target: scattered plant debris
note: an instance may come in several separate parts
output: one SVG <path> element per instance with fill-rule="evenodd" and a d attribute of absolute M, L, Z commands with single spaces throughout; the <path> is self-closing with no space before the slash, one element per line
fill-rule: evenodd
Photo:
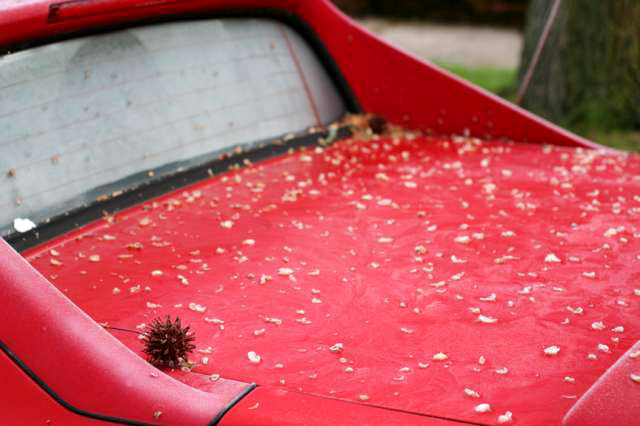
<path fill-rule="evenodd" d="M 151 325 L 147 327 L 142 339 L 145 345 L 144 352 L 148 357 L 149 362 L 158 367 L 164 367 L 175 368 L 179 366 L 187 360 L 187 355 L 195 349 L 195 345 L 192 343 L 195 339 L 194 335 L 190 330 L 190 326 L 183 327 L 178 316 L 173 323 L 171 319 L 168 315 L 165 320 L 158 318 L 154 319 Z"/>

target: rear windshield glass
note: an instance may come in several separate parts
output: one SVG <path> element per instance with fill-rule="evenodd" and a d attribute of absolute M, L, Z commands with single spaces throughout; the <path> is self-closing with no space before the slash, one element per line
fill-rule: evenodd
<path fill-rule="evenodd" d="M 301 37 L 284 24 L 266 19 L 234 19 L 177 22 L 136 28 L 60 42 L 7 55 L 0 59 L 0 234 L 13 232 L 14 218 L 28 218 L 37 223 L 48 217 L 93 201 L 101 195 L 125 188 L 152 175 L 156 176 L 212 158 L 219 152 L 240 144 L 251 144 L 315 126 L 325 125 L 344 114 L 345 106 L 327 73 Z"/>

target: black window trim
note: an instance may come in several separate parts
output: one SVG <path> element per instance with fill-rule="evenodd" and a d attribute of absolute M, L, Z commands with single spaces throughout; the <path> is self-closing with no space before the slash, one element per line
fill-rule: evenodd
<path fill-rule="evenodd" d="M 32 230 L 24 233 L 10 232 L 2 237 L 17 251 L 23 251 L 108 215 L 206 178 L 224 172 L 230 167 L 246 159 L 257 161 L 281 154 L 292 148 L 316 144 L 320 138 L 327 136 L 327 130 L 316 133 L 300 134 L 283 144 L 281 138 L 276 138 L 270 143 L 253 148 L 238 155 L 225 155 L 221 158 L 159 178 L 151 178 L 108 199 L 92 202 L 54 216 L 40 223 Z M 0 55 L 79 37 L 100 34 L 128 28 L 171 22 L 229 18 L 264 18 L 276 20 L 288 26 L 298 33 L 311 48 L 328 74 L 345 104 L 348 113 L 362 113 L 360 105 L 335 61 L 313 28 L 299 16 L 285 10 L 263 8 L 265 9 L 231 9 L 206 13 L 196 12 L 147 18 L 111 25 L 72 31 L 41 39 L 30 40 L 16 45 L 0 48 Z M 351 132 L 344 127 L 338 133 L 337 138 L 347 137 Z M 234 147 L 230 147 L 226 152 L 231 153 Z M 196 160 L 207 155 L 195 157 Z"/>

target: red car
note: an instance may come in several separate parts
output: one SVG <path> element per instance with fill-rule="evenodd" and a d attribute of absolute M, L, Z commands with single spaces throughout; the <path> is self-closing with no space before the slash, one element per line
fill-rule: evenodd
<path fill-rule="evenodd" d="M 0 332 L 1 424 L 197 424 L 503 424 L 634 425 L 640 412 L 640 157 L 604 148 L 561 129 L 376 38 L 324 0 L 11 0 L 0 3 L 0 233 Z M 149 350 L 151 332 L 168 318 L 181 321 L 179 363 L 160 364 L 170 349 Z"/>

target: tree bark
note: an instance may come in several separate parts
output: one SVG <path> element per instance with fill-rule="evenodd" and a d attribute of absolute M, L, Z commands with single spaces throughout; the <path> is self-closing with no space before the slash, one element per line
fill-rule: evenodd
<path fill-rule="evenodd" d="M 523 100 L 524 107 L 561 125 L 581 131 L 596 129 L 640 129 L 640 0 L 563 0 L 541 56 Z M 554 0 L 530 0 L 519 77 L 521 82 L 526 71 Z"/>

